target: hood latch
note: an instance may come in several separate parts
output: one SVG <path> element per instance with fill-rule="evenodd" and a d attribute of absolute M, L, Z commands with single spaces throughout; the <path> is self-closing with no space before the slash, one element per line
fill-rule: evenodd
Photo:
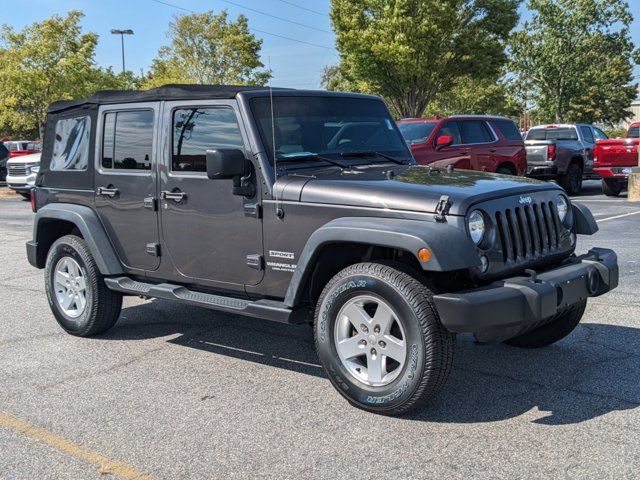
<path fill-rule="evenodd" d="M 438 222 L 446 222 L 446 216 L 449 212 L 450 206 L 451 208 L 451 203 L 447 195 L 442 195 L 439 200 L 437 205 L 435 209 L 435 220 Z"/>

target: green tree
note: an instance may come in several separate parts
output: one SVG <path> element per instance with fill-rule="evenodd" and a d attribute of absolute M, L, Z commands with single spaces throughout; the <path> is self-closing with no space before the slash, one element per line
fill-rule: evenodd
<path fill-rule="evenodd" d="M 239 15 L 236 21 L 228 19 L 227 10 L 216 15 L 212 10 L 204 13 L 178 16 L 170 23 L 169 36 L 171 42 L 169 46 L 161 47 L 152 64 L 151 69 L 143 85 L 148 88 L 170 83 L 223 84 L 238 84 L 263 85 L 267 83 L 271 75 L 261 62 L 259 57 L 262 41 L 249 32 L 248 21 L 245 16 Z"/>
<path fill-rule="evenodd" d="M 532 17 L 514 34 L 510 43 L 512 80 L 522 106 L 533 109 L 534 117 L 539 122 L 566 121 L 615 123 L 629 116 L 628 108 L 637 91 L 637 85 L 633 85 L 633 65 L 638 62 L 640 55 L 631 40 L 630 27 L 633 19 L 627 1 L 617 0 L 529 0 L 528 7 L 532 12 Z"/>
<path fill-rule="evenodd" d="M 420 117 L 431 102 L 450 91 L 465 78 L 482 79 L 497 78 L 506 61 L 505 47 L 509 34 L 519 20 L 517 9 L 520 0 L 331 0 L 331 18 L 336 35 L 337 48 L 340 54 L 340 64 L 325 71 L 324 85 L 334 89 L 354 89 L 379 94 L 385 98 L 398 117 Z"/>
<path fill-rule="evenodd" d="M 16 31 L 9 25 L 0 26 L 0 135 L 35 137 L 40 136 L 48 107 L 55 100 L 80 98 L 91 94 L 96 90 L 106 88 L 121 88 L 134 82 L 130 72 L 123 75 L 116 74 L 110 69 L 101 69 L 96 66 L 94 58 L 98 36 L 92 32 L 83 34 L 80 24 L 83 14 L 78 11 L 70 11 L 66 17 L 55 15 L 39 23 L 34 23 L 20 31 Z"/>

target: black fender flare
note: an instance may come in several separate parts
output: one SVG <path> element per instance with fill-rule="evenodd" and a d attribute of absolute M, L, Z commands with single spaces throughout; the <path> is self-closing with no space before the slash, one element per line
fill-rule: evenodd
<path fill-rule="evenodd" d="M 598 225 L 589 208 L 580 204 L 572 203 L 572 209 L 573 219 L 575 226 L 575 230 L 576 234 L 591 235 L 595 234 L 599 229 Z"/>
<path fill-rule="evenodd" d="M 298 304 L 301 292 L 314 267 L 315 259 L 324 245 L 335 243 L 357 243 L 374 246 L 397 248 L 412 253 L 425 271 L 443 272 L 463 269 L 481 265 L 481 260 L 465 229 L 446 223 L 438 223 L 433 221 L 384 218 L 343 217 L 329 222 L 316 230 L 309 238 L 299 258 L 285 297 L 284 304 L 292 308 Z M 424 247 L 430 248 L 432 258 L 427 262 L 422 262 L 417 256 L 418 250 Z"/>
<path fill-rule="evenodd" d="M 94 210 L 86 206 L 73 204 L 57 203 L 49 204 L 38 210 L 35 216 L 33 227 L 33 240 L 27 243 L 29 263 L 38 268 L 44 268 L 47 254 L 48 246 L 41 245 L 44 234 L 44 225 L 50 221 L 60 220 L 70 222 L 78 228 L 90 251 L 100 272 L 104 275 L 113 275 L 125 273 L 123 268 L 109 239 L 103 226 Z"/>

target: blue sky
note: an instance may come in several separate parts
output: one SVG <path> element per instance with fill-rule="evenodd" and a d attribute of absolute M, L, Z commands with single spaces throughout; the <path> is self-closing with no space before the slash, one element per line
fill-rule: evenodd
<path fill-rule="evenodd" d="M 337 63 L 338 55 L 334 48 L 334 41 L 328 16 L 330 0 L 165 0 L 188 10 L 199 11 L 210 9 L 218 11 L 226 8 L 233 17 L 243 12 L 249 19 L 249 23 L 255 34 L 263 39 L 262 60 L 267 65 L 269 56 L 274 74 L 273 85 L 300 88 L 318 88 L 323 66 Z M 100 35 L 96 61 L 103 66 L 113 66 L 117 71 L 121 68 L 120 38 L 109 33 L 112 28 L 134 29 L 135 36 L 125 38 L 127 68 L 137 72 L 147 69 L 160 46 L 167 43 L 166 33 L 169 22 L 174 15 L 187 12 L 150 0 L 0 0 L 7 8 L 1 8 L 0 22 L 9 24 L 19 29 L 30 23 L 44 19 L 54 13 L 63 13 L 72 9 L 79 9 L 85 13 L 84 28 Z M 640 0 L 630 0 L 631 8 L 636 18 L 632 31 L 636 44 L 640 45 Z M 299 24 L 288 22 L 262 14 L 257 11 L 284 18 Z M 261 32 L 267 32 L 309 43 L 302 43 Z M 640 67 L 635 70 L 640 75 Z"/>

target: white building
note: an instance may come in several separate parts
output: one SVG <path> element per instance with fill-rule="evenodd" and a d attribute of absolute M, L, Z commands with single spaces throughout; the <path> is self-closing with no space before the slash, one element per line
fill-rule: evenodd
<path fill-rule="evenodd" d="M 632 115 L 628 120 L 626 127 L 628 127 L 629 124 L 633 123 L 640 122 L 640 92 L 639 90 L 639 95 L 631 105 L 630 108 L 631 113 L 632 111 Z"/>

